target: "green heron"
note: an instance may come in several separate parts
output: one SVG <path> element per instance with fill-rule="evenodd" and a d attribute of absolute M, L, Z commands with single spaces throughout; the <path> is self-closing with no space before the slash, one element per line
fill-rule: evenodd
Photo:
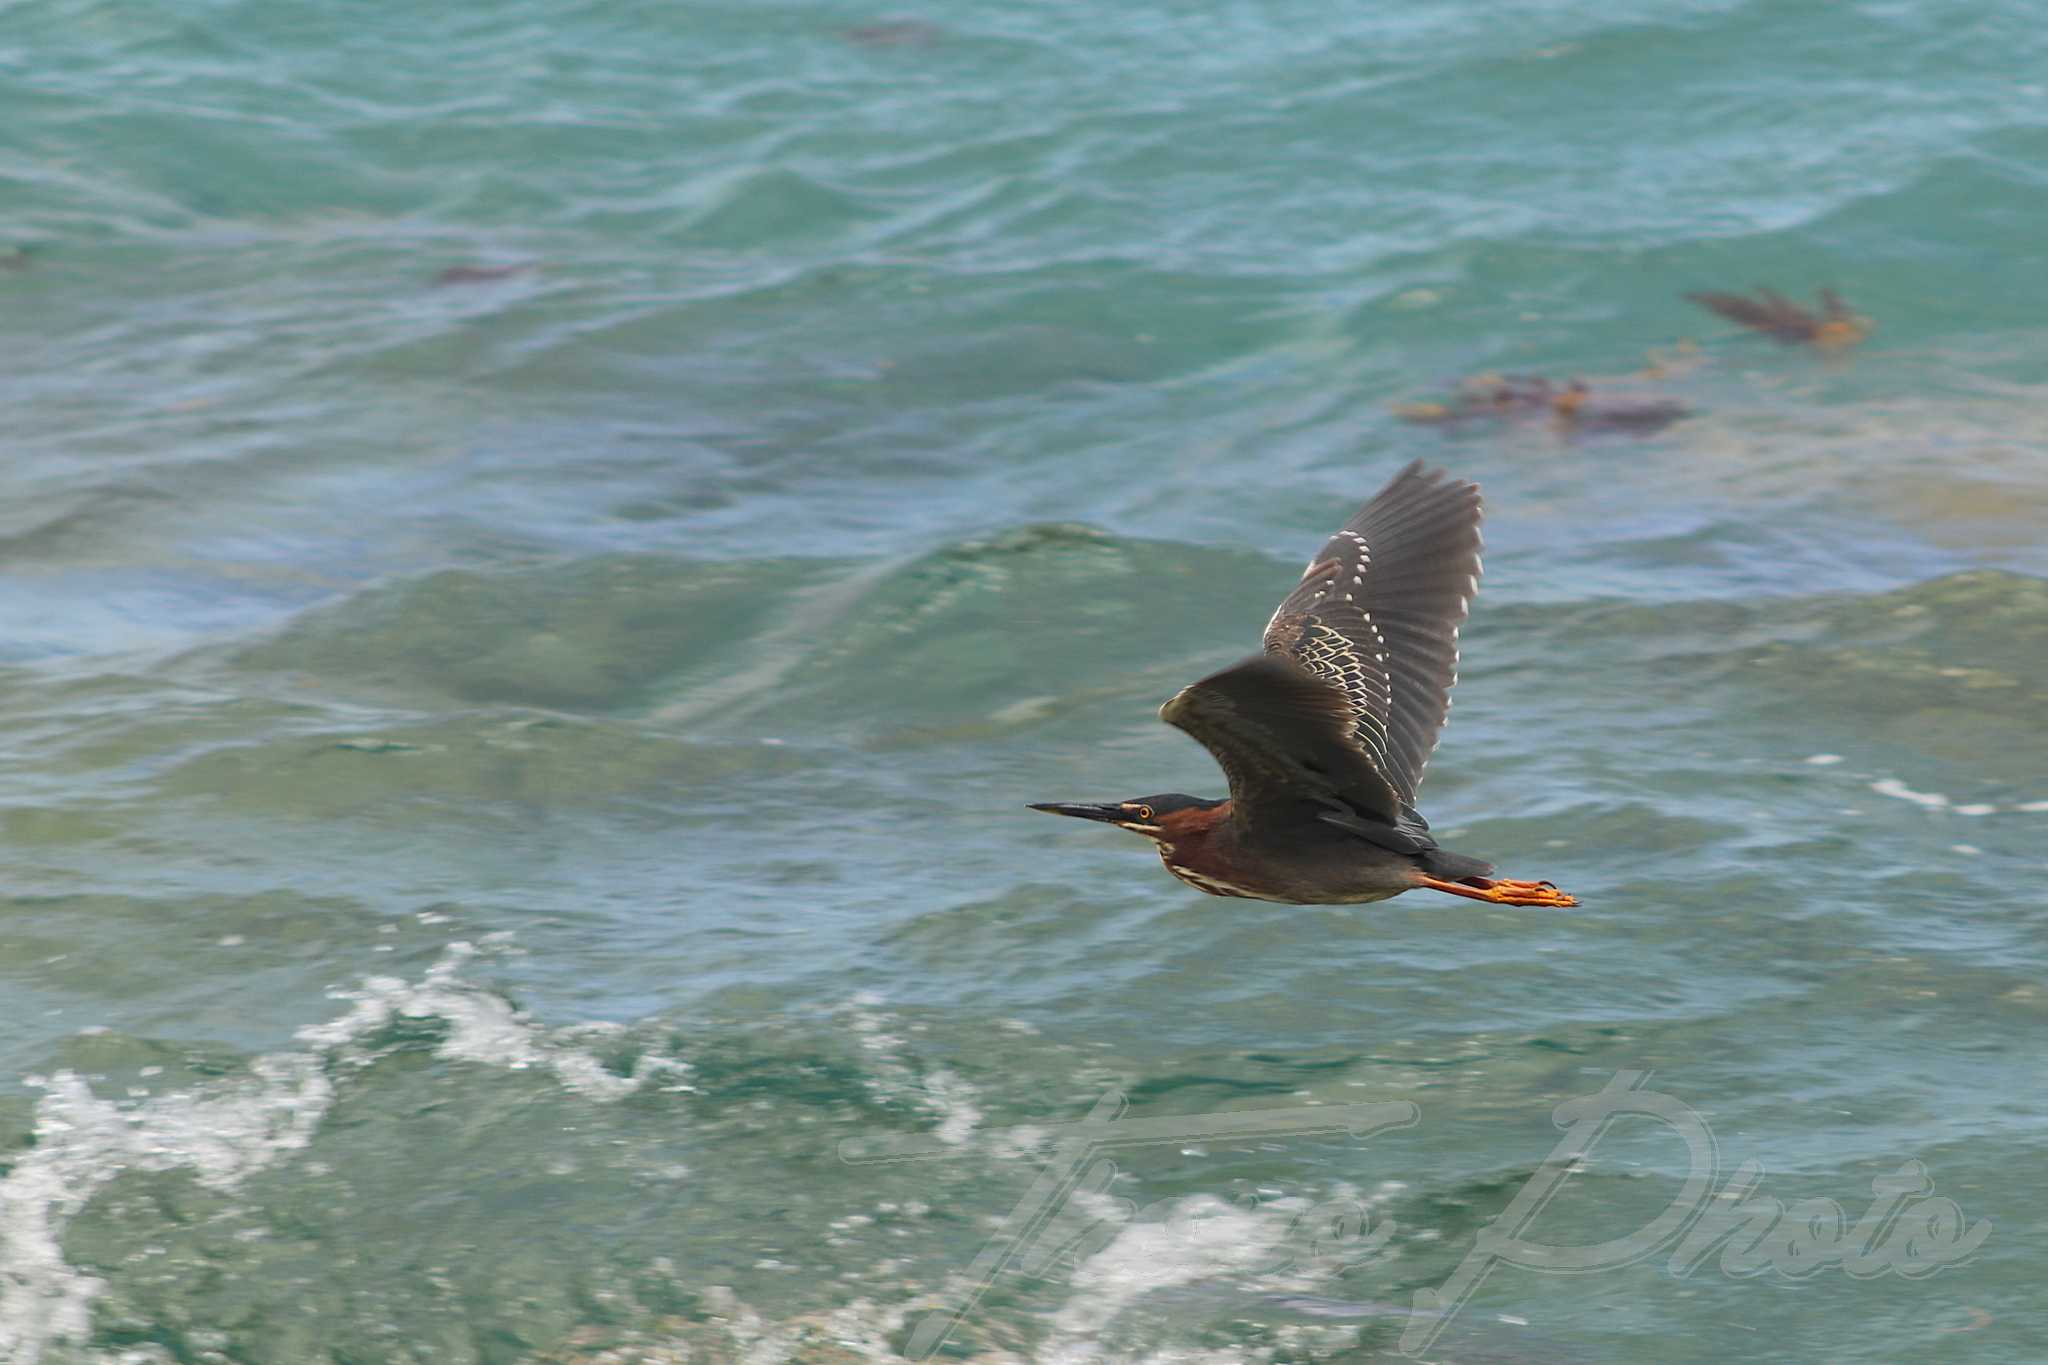
<path fill-rule="evenodd" d="M 1302 904 L 1374 903 L 1419 887 L 1510 906 L 1571 907 L 1578 902 L 1548 882 L 1495 880 L 1491 863 L 1439 847 L 1411 803 L 1448 712 L 1458 659 L 1458 632 L 1481 573 L 1479 488 L 1416 463 L 1403 470 L 1319 551 L 1266 626 L 1263 652 L 1188 686 L 1163 705 L 1159 715 L 1206 746 L 1225 772 L 1231 796 L 1217 801 L 1170 793 L 1107 804 L 1041 803 L 1030 808 L 1110 824 L 1152 839 L 1168 872 L 1209 894 Z"/>
<path fill-rule="evenodd" d="M 1862 342 L 1875 327 L 1870 319 L 1853 313 L 1837 293 L 1828 287 L 1819 290 L 1820 313 L 1811 312 L 1771 289 L 1757 286 L 1754 297 L 1727 292 L 1693 292 L 1685 298 L 1735 323 L 1788 344 L 1809 344 L 1825 352 L 1841 352 Z"/>

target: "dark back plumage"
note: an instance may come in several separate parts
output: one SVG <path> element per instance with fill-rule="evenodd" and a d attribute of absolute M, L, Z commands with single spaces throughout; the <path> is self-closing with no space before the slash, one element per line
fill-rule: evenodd
<path fill-rule="evenodd" d="M 1265 629 L 1265 653 L 1189 686 L 1162 708 L 1162 718 L 1188 732 L 1210 749 L 1226 772 L 1241 817 L 1256 823 L 1261 802 L 1273 808 L 1309 801 L 1419 832 L 1427 828 L 1409 809 L 1447 714 L 1458 658 L 1458 631 L 1480 576 L 1480 490 L 1416 462 L 1407 467 L 1322 547 Z"/>

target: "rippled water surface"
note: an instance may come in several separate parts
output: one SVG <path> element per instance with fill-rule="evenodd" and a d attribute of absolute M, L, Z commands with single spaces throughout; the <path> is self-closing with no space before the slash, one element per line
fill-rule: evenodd
<path fill-rule="evenodd" d="M 2042 849 L 2048 836 L 2048 329 L 2043 326 L 2048 40 L 2028 7 L 1882 3 L 962 4 L 912 13 L 836 4 L 182 5 L 25 0 L 0 7 L 0 759 L 0 1361 L 166 1363 L 840 1361 L 922 1353 L 998 1361 L 1383 1359 L 1512 1361 L 2048 1359 L 2038 1234 L 2048 1153 Z M 1422 800 L 1444 841 L 1577 892 L 1579 911 L 1515 911 L 1416 895 L 1368 908 L 1298 908 L 1198 896 L 1128 836 L 1031 815 L 1024 802 L 1222 790 L 1210 760 L 1153 712 L 1176 687 L 1245 653 L 1310 550 L 1400 465 L 1420 456 L 1485 485 L 1488 551 L 1454 714 Z M 1688 1195 L 1688 1148 L 1665 1123 L 1619 1120 L 1530 1224 L 1494 1223 L 1559 1144 L 1555 1107 L 1639 1071 L 1714 1134 L 1717 1191 L 1748 1161 L 1788 1214 L 1749 1276 L 1657 1253 L 1569 1278 L 1501 1264 L 1446 1318 L 1428 1307 L 1491 1227 L 1566 1246 L 1621 1239 Z M 1413 425 L 1392 412 L 1483 370 L 1587 377 L 1684 402 L 1691 415 L 1652 435 L 1579 436 L 1542 421 Z M 1906 1161 L 1988 1235 L 1967 1263 L 1911 1276 L 1810 1265 L 1835 1200 L 1852 1226 Z M 1839 288 L 1878 331 L 1837 359 L 1740 333 L 1679 296 L 1755 284 Z M 1079 1157 L 1063 1132 L 1094 1111 L 1154 1138 Z M 1305 1115 L 1405 1103 L 1413 1123 L 1367 1136 Z M 1926 1205 L 1893 1230 L 1941 1246 Z M 874 1162 L 891 1140 L 939 1155 Z"/>

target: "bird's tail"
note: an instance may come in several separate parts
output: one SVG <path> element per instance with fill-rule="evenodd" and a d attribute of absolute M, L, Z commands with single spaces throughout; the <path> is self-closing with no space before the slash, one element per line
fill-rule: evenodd
<path fill-rule="evenodd" d="M 1475 877 L 1489 877 L 1495 870 L 1494 865 L 1483 860 L 1440 848 L 1433 848 L 1421 854 L 1419 860 L 1421 868 L 1427 875 L 1449 881 L 1459 881 Z"/>

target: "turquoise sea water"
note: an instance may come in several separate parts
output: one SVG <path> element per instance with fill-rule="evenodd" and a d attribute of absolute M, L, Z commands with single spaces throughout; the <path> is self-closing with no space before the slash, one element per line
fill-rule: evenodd
<path fill-rule="evenodd" d="M 898 12 L 846 4 L 183 5 L 19 0 L 0 9 L 0 1141 L 0 1360 L 12 1363 L 831 1361 L 922 1353 L 995 1361 L 1347 1361 L 1514 1361 L 2048 1359 L 2040 1232 L 2048 1176 L 2042 852 L 2048 834 L 2047 40 L 2038 7 L 1879 3 L 983 4 Z M 1574 890 L 1577 912 L 1508 911 L 1414 894 L 1371 908 L 1298 908 L 1199 897 L 1129 837 L 1031 815 L 1024 802 L 1222 790 L 1210 760 L 1153 712 L 1180 685 L 1247 652 L 1308 553 L 1394 470 L 1420 456 L 1486 487 L 1488 554 L 1452 720 L 1421 802 L 1447 843 Z M 1668 1123 L 1620 1120 L 1527 1227 L 1491 1222 L 1551 1166 L 1557 1106 L 1632 1070 L 1714 1133 L 1717 1191 L 1749 1160 L 1788 1213 L 1756 1264 L 1619 1257 L 1581 1276 L 1498 1265 L 1447 1318 L 1427 1309 L 1492 1228 L 1564 1246 L 1620 1239 L 1687 1197 L 1688 1149 Z M 1628 384 L 1693 409 L 1653 437 L 1576 437 L 1541 422 L 1414 426 L 1390 411 L 1482 371 L 1631 376 L 1655 349 L 1675 363 Z M 1806 1267 L 1835 1200 L 1852 1225 L 1907 1161 L 1985 1237 L 1967 1262 L 1914 1276 Z M 1735 331 L 1679 296 L 1755 284 L 1839 288 L 1879 329 L 1837 360 Z M 1117 1097 L 1156 1140 L 1074 1160 L 1060 1133 Z M 1406 1103 L 1412 1125 L 1361 1137 L 1306 1114 Z M 890 1139 L 944 1155 L 868 1161 Z"/>

